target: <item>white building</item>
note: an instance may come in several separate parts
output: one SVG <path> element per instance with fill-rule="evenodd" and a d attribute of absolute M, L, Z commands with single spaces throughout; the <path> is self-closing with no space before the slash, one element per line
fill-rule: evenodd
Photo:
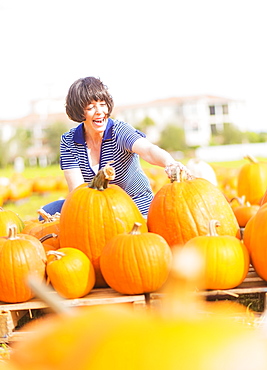
<path fill-rule="evenodd" d="M 155 126 L 148 127 L 147 135 L 151 141 L 156 142 L 159 138 L 161 132 L 167 125 L 171 124 L 183 128 L 185 132 L 186 142 L 189 146 L 200 146 L 209 144 L 212 133 L 222 132 L 225 123 L 233 124 L 241 130 L 247 130 L 246 113 L 246 107 L 244 102 L 215 96 L 205 95 L 199 95 L 199 96 L 179 97 L 157 100 L 146 103 L 115 107 L 112 117 L 126 121 L 134 126 L 141 122 L 144 118 L 149 117 L 155 122 Z"/>

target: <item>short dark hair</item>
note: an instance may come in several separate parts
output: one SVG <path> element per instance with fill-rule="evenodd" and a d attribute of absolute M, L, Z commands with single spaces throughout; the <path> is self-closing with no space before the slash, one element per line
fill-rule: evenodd
<path fill-rule="evenodd" d="M 110 116 L 114 105 L 112 96 L 108 92 L 107 86 L 103 84 L 99 78 L 91 77 L 84 78 L 77 79 L 70 87 L 66 99 L 66 112 L 69 118 L 73 121 L 81 123 L 85 120 L 84 111 L 89 104 L 93 101 L 105 101 L 108 107 L 108 117 Z"/>

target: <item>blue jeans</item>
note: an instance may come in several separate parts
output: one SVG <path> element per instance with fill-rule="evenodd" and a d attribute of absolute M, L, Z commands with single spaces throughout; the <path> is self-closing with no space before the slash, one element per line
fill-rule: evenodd
<path fill-rule="evenodd" d="M 58 201 L 54 201 L 50 203 L 49 203 L 42 207 L 43 208 L 45 212 L 50 213 L 48 214 L 53 215 L 57 212 L 61 213 L 61 209 L 65 200 L 56 200 Z M 39 220 L 43 220 L 44 219 L 40 216 L 39 215 Z"/>

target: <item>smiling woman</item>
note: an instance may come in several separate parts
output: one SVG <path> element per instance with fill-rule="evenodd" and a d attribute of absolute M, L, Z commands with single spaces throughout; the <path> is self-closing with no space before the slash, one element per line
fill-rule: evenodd
<path fill-rule="evenodd" d="M 128 123 L 110 118 L 113 107 L 113 100 L 106 87 L 99 78 L 91 77 L 77 79 L 69 89 L 66 100 L 66 113 L 71 120 L 80 123 L 77 127 L 62 135 L 60 146 L 60 166 L 63 171 L 70 191 L 85 182 L 91 182 L 99 170 L 111 162 L 116 174 L 115 177 L 110 183 L 120 186 L 133 199 L 143 216 L 146 218 L 153 195 L 149 180 L 141 167 L 139 157 L 151 164 L 163 167 L 170 178 L 172 167 L 176 167 L 179 171 L 184 170 L 189 177 L 189 171 L 180 162 L 176 162 L 168 152 L 151 143 L 145 138 L 145 134 L 136 129 Z M 60 212 L 64 201 L 44 206 L 45 211 L 51 214 Z"/>

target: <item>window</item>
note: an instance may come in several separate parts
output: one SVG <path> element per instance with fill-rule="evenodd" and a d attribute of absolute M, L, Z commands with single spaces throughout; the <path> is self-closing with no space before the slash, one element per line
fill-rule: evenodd
<path fill-rule="evenodd" d="M 209 106 L 210 114 L 211 115 L 215 115 L 215 106 L 213 105 L 214 106 Z"/>
<path fill-rule="evenodd" d="M 216 124 L 211 124 L 211 127 L 210 125 L 212 135 L 214 135 L 218 134 Z"/>
<path fill-rule="evenodd" d="M 223 113 L 223 114 L 227 115 L 225 114 L 228 114 L 228 105 L 226 104 L 224 105 L 222 105 Z"/>

